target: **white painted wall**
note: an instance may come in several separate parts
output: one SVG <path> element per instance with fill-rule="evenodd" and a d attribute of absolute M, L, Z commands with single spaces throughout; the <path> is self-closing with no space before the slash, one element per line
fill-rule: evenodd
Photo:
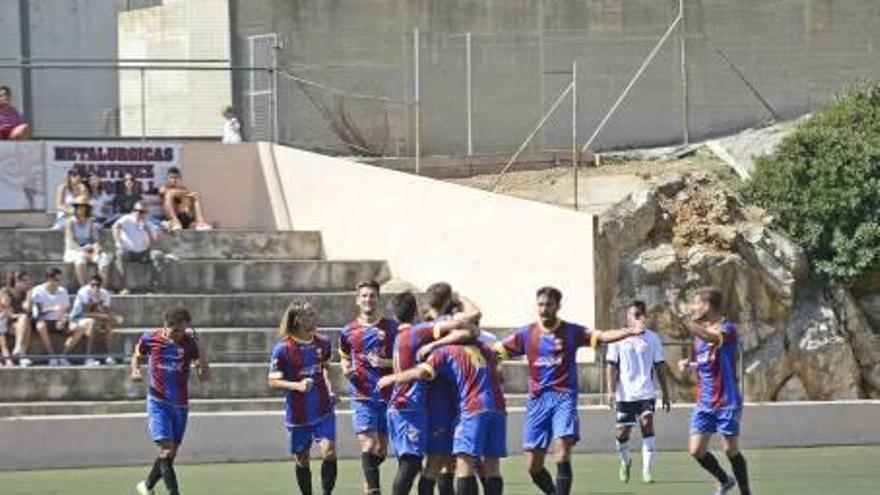
<path fill-rule="evenodd" d="M 32 469 L 68 467 L 126 465 L 144 465 L 155 456 L 155 448 L 147 437 L 145 414 L 50 416 L 0 418 L 0 470 Z M 849 401 L 845 402 L 809 403 L 748 404 L 744 413 L 743 444 L 746 449 L 761 448 L 880 444 L 880 428 L 865 427 L 880 423 L 880 401 Z M 283 421 L 283 411 L 273 412 L 237 412 L 191 413 L 179 463 L 276 460 L 288 459 Z M 607 406 L 580 407 L 581 442 L 576 445 L 576 452 L 611 452 L 614 448 L 614 427 Z M 662 450 L 686 450 L 691 405 L 676 405 L 670 414 L 658 413 L 656 420 L 658 447 Z M 355 458 L 359 455 L 349 411 L 339 411 L 337 415 L 337 453 L 342 458 Z M 512 408 L 508 413 L 508 450 L 512 456 L 521 453 L 524 408 Z M 520 463 L 521 459 L 511 458 L 504 462 Z M 229 432 L 247 432 L 244 436 Z"/>
<path fill-rule="evenodd" d="M 118 56 L 124 59 L 230 60 L 231 56 L 228 0 L 166 0 L 160 6 L 121 13 L 118 18 Z M 232 103 L 232 78 L 228 71 L 157 71 L 145 71 L 144 79 L 146 134 L 152 136 L 219 136 L 222 126 L 220 112 L 223 107 Z M 135 70 L 122 70 L 119 77 L 121 136 L 140 136 L 142 132 L 141 72 Z M 227 67 L 231 64 L 227 63 L 194 63 L 189 65 Z"/>
<path fill-rule="evenodd" d="M 554 285 L 563 291 L 563 317 L 592 326 L 594 317 L 593 219 L 590 215 L 536 202 L 509 197 L 448 183 L 276 145 L 274 151 L 283 196 L 274 200 L 288 204 L 294 230 L 321 230 L 327 256 L 331 259 L 351 259 L 366 258 L 387 260 L 395 276 L 424 289 L 435 281 L 447 281 L 462 294 L 472 297 L 483 309 L 485 326 L 518 326 L 534 320 L 534 292 L 542 285 Z"/>

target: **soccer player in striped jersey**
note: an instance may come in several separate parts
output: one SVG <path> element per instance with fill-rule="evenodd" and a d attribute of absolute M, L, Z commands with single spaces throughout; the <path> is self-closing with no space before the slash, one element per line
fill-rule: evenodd
<path fill-rule="evenodd" d="M 629 448 L 629 441 L 632 428 L 638 423 L 642 437 L 642 479 L 645 484 L 653 483 L 652 471 L 653 459 L 656 448 L 654 426 L 654 417 L 657 393 L 653 378 L 656 374 L 662 393 L 662 407 L 668 413 L 671 408 L 667 379 L 668 369 L 661 340 L 657 333 L 647 329 L 644 334 L 613 343 L 608 346 L 606 356 L 609 391 L 609 405 L 616 410 L 617 437 L 616 442 L 620 458 L 619 478 L 623 482 L 629 482 L 632 460 Z M 627 309 L 627 320 L 629 328 L 645 326 L 646 308 L 644 301 L 635 300 L 630 303 Z"/>
<path fill-rule="evenodd" d="M 369 495 L 381 494 L 379 468 L 387 454 L 387 404 L 391 390 L 383 392 L 377 391 L 376 384 L 379 378 L 392 372 L 392 360 L 393 346 L 397 332 L 397 323 L 378 314 L 377 307 L 381 287 L 376 281 L 370 280 L 359 283 L 356 288 L 356 303 L 359 309 L 359 316 L 343 328 L 340 338 L 340 354 L 343 373 L 348 378 L 352 402 L 354 429 L 360 443 L 362 464 L 365 481 L 365 492 Z"/>
<path fill-rule="evenodd" d="M 579 422 L 577 410 L 578 378 L 576 355 L 578 348 L 613 342 L 644 332 L 644 327 L 622 330 L 592 331 L 582 326 L 559 319 L 558 314 L 561 304 L 562 294 L 558 289 L 551 287 L 542 287 L 537 292 L 538 321 L 520 328 L 495 346 L 500 356 L 507 358 L 526 355 L 530 374 L 529 390 L 523 436 L 528 470 L 534 483 L 544 494 L 570 495 L 573 478 L 571 463 L 572 446 L 579 440 Z M 551 475 L 544 466 L 547 450 L 554 441 L 557 466 L 557 476 L 555 486 Z"/>
<path fill-rule="evenodd" d="M 284 390 L 286 398 L 286 424 L 289 441 L 289 452 L 295 457 L 297 482 L 302 495 L 311 495 L 310 448 L 313 442 L 319 442 L 323 462 L 321 468 L 321 486 L 323 495 L 330 495 L 335 487 L 337 475 L 337 464 L 335 448 L 336 433 L 334 407 L 335 399 L 330 386 L 327 369 L 331 356 L 331 345 L 329 339 L 316 334 L 317 322 L 316 314 L 308 302 L 295 299 L 284 313 L 279 330 L 281 338 L 272 351 L 267 383 L 273 388 Z"/>
<path fill-rule="evenodd" d="M 191 363 L 195 362 L 198 375 L 201 381 L 207 379 L 209 371 L 208 361 L 200 349 L 194 334 L 186 332 L 192 318 L 186 309 L 173 307 L 165 313 L 163 327 L 146 332 L 140 337 L 131 360 L 130 374 L 134 381 L 143 380 L 139 365 L 142 358 L 147 359 L 148 371 L 147 413 L 149 430 L 153 440 L 158 447 L 158 455 L 146 479 L 140 482 L 136 488 L 140 495 L 152 495 L 155 485 L 162 479 L 169 495 L 178 495 L 179 489 L 173 462 L 183 439 L 188 417 L 188 381 Z"/>
<path fill-rule="evenodd" d="M 692 415 L 690 430 L 690 452 L 704 470 L 709 472 L 718 482 L 716 495 L 726 494 L 738 484 L 741 495 L 750 495 L 746 461 L 739 448 L 740 425 L 743 401 L 739 389 L 737 374 L 738 335 L 736 325 L 722 316 L 722 294 L 714 288 L 703 288 L 694 293 L 690 306 L 692 321 L 687 322 L 687 327 L 695 337 L 694 350 L 696 361 L 683 360 L 679 365 L 682 371 L 695 370 L 697 375 L 696 405 Z M 716 432 L 722 436 L 723 449 L 732 466 L 735 480 L 728 475 L 708 448 L 712 437 Z"/>
<path fill-rule="evenodd" d="M 388 426 L 390 437 L 399 461 L 399 469 L 393 485 L 393 495 L 405 495 L 409 493 L 416 476 L 421 472 L 418 490 L 419 495 L 432 495 L 442 462 L 430 462 L 422 472 L 422 461 L 427 451 L 429 431 L 428 411 L 426 406 L 427 386 L 422 380 L 384 388 L 392 391 L 388 411 Z M 437 322 L 414 324 L 418 311 L 418 304 L 414 295 L 408 291 L 395 296 L 392 303 L 393 311 L 400 325 L 394 348 L 394 372 L 400 372 L 418 365 L 417 352 L 433 343 L 441 345 L 452 344 L 476 339 L 478 331 L 473 321 L 480 317 L 478 308 L 465 299 L 465 309 L 453 317 Z"/>
<path fill-rule="evenodd" d="M 409 383 L 418 380 L 432 380 L 442 375 L 453 383 L 459 402 L 459 412 L 454 434 L 453 453 L 456 457 L 455 478 L 455 495 L 476 495 L 480 492 L 477 476 L 477 466 L 479 462 L 486 477 L 486 495 L 500 495 L 503 491 L 503 481 L 500 474 L 500 459 L 506 456 L 506 409 L 495 352 L 479 343 L 465 345 L 449 345 L 438 348 L 431 353 L 426 361 L 416 367 L 382 378 L 379 383 L 380 387 Z"/>

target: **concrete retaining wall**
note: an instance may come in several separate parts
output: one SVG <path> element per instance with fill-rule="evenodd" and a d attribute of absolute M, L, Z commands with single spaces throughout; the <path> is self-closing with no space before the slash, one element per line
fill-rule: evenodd
<path fill-rule="evenodd" d="M 541 203 L 511 197 L 281 146 L 260 143 L 260 153 L 265 164 L 274 160 L 280 190 L 269 187 L 273 210 L 288 213 L 295 230 L 321 230 L 327 259 L 385 259 L 395 276 L 423 289 L 433 282 L 444 280 L 479 303 L 485 314 L 484 326 L 513 326 L 534 320 L 534 290 L 543 285 L 555 285 L 564 292 L 563 316 L 592 326 L 594 310 L 593 216 Z"/>
<path fill-rule="evenodd" d="M 145 431 L 145 417 L 141 414 L 101 416 L 50 416 L 0 419 L 0 469 L 5 470 L 143 464 L 156 455 Z M 746 448 L 759 448 L 880 443 L 880 429 L 875 427 L 880 421 L 880 400 L 828 403 L 753 404 L 746 407 L 743 443 Z M 183 463 L 272 460 L 286 459 L 282 412 L 193 413 L 180 459 Z M 581 452 L 610 451 L 613 447 L 613 425 L 610 413 L 605 407 L 581 408 L 581 440 L 576 449 Z M 674 408 L 671 414 L 660 413 L 657 418 L 658 446 L 665 450 L 682 450 L 686 448 L 690 408 L 683 405 Z M 359 456 L 348 413 L 339 412 L 337 416 L 338 453 L 342 458 Z M 511 455 L 520 452 L 523 409 L 510 410 L 508 418 L 508 445 Z"/>

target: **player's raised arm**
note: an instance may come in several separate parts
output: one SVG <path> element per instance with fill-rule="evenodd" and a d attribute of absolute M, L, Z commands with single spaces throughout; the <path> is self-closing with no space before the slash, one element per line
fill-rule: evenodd
<path fill-rule="evenodd" d="M 436 340 L 422 346 L 417 352 L 417 360 L 424 361 L 431 352 L 443 346 L 463 343 L 475 341 L 479 335 L 479 329 L 474 323 L 467 323 L 457 324 L 451 320 L 445 320 L 435 324 L 434 333 Z"/>
<path fill-rule="evenodd" d="M 470 299 L 459 295 L 458 300 L 461 304 L 462 310 L 454 315 L 453 320 L 463 324 L 466 323 L 470 323 L 476 325 L 482 317 L 481 309 Z"/>

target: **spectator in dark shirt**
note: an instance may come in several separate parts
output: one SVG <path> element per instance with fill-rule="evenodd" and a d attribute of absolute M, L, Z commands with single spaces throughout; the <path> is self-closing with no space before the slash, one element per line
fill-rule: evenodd
<path fill-rule="evenodd" d="M 0 140 L 26 140 L 30 138 L 30 127 L 25 121 L 21 113 L 13 107 L 11 102 L 12 92 L 8 86 L 0 86 Z"/>
<path fill-rule="evenodd" d="M 125 174 L 122 186 L 122 190 L 115 195 L 113 202 L 113 211 L 116 218 L 118 218 L 133 211 L 135 205 L 143 199 L 138 187 L 138 183 L 131 174 Z"/>

